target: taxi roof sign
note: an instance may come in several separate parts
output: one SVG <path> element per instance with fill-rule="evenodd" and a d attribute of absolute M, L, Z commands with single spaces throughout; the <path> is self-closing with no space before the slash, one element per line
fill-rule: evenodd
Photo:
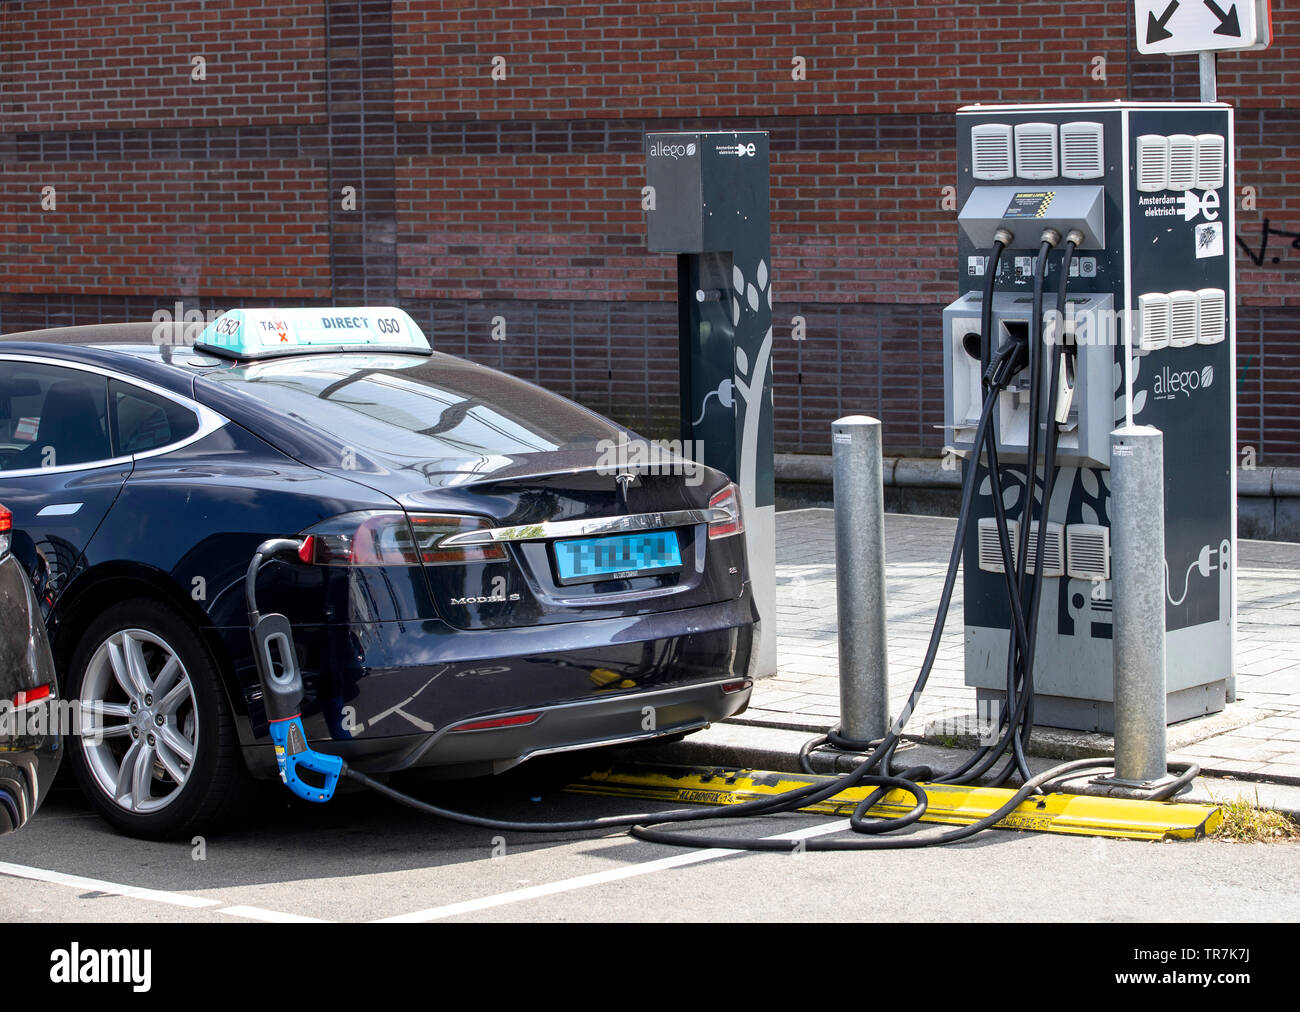
<path fill-rule="evenodd" d="M 316 352 L 371 351 L 431 354 L 431 346 L 421 329 L 403 310 L 392 307 L 323 307 L 286 309 L 266 308 L 241 308 L 228 311 L 207 326 L 194 345 L 211 354 L 240 360 L 259 359 Z"/>

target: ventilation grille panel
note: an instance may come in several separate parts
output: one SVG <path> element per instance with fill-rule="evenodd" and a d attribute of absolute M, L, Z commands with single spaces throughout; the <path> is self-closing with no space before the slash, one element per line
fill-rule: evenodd
<path fill-rule="evenodd" d="M 999 180 L 1011 178 L 1013 174 L 1012 127 L 1008 124 L 982 124 L 971 127 L 972 156 L 972 176 L 979 180 Z"/>
<path fill-rule="evenodd" d="M 1139 301 L 1140 333 L 1139 347 L 1144 350 L 1158 350 L 1169 346 L 1171 322 L 1170 313 L 1170 300 L 1168 295 L 1157 293 L 1141 295 Z"/>
<path fill-rule="evenodd" d="M 1190 135 L 1181 134 L 1169 137 L 1169 150 L 1168 189 L 1176 191 L 1183 191 L 1195 187 L 1197 183 L 1198 148 L 1196 138 Z"/>
<path fill-rule="evenodd" d="M 1206 345 L 1220 343 L 1226 338 L 1226 299 L 1224 290 L 1208 287 L 1197 292 L 1199 311 L 1198 334 L 1197 343 Z"/>
<path fill-rule="evenodd" d="M 998 535 L 996 518 L 979 518 L 978 525 L 978 564 L 982 571 L 994 573 L 1005 573 Z M 1018 521 L 1008 519 L 1007 524 L 1011 547 L 1014 555 L 1018 529 Z"/>
<path fill-rule="evenodd" d="M 1060 129 L 1061 153 L 1061 175 L 1066 178 L 1079 179 L 1098 178 L 1104 176 L 1104 162 L 1103 143 L 1104 129 L 1101 123 L 1079 121 L 1063 124 Z"/>
<path fill-rule="evenodd" d="M 1145 192 L 1156 192 L 1164 190 L 1168 187 L 1169 162 L 1169 147 L 1168 138 L 1158 135 L 1142 135 L 1137 138 L 1137 162 L 1138 190 Z"/>
<path fill-rule="evenodd" d="M 1050 123 L 1022 123 L 1014 127 L 1016 176 L 1027 179 L 1042 179 L 1057 178 L 1058 172 L 1057 125 Z"/>
<path fill-rule="evenodd" d="M 1175 348 L 1187 347 L 1197 343 L 1198 335 L 1198 301 L 1196 293 L 1189 291 L 1176 291 L 1169 294 L 1170 319 L 1169 346 Z"/>
<path fill-rule="evenodd" d="M 1215 134 L 1204 134 L 1196 136 L 1197 152 L 1197 175 L 1196 188 L 1204 190 L 1217 190 L 1225 185 L 1225 137 Z"/>
<path fill-rule="evenodd" d="M 1043 574 L 1044 578 L 1059 577 L 1064 573 L 1064 529 L 1061 524 L 1049 521 L 1046 528 L 1046 538 L 1044 548 L 1044 563 Z M 1038 521 L 1031 521 L 1029 529 L 1029 541 L 1026 568 L 1029 573 L 1037 573 L 1037 557 Z"/>
<path fill-rule="evenodd" d="M 1110 580 L 1109 527 L 1084 524 L 1071 524 L 1066 527 L 1065 534 L 1068 564 L 1067 573 L 1072 579 L 1091 580 Z"/>

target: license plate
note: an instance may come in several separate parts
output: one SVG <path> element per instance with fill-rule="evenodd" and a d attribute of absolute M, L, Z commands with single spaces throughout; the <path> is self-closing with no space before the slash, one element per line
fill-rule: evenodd
<path fill-rule="evenodd" d="M 561 583 L 586 582 L 596 580 L 611 579 L 681 567 L 680 551 L 676 532 L 669 530 L 622 535 L 558 541 L 554 543 L 558 575 Z"/>

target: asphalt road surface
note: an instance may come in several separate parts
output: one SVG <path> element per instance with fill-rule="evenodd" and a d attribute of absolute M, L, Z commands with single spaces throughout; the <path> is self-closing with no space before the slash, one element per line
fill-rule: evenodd
<path fill-rule="evenodd" d="M 32 824 L 0 842 L 0 916 L 6 921 L 417 921 L 1002 921 L 1300 921 L 1300 844 L 1230 844 L 1218 841 L 1148 843 L 993 830 L 955 847 L 869 853 L 737 854 L 669 847 L 631 839 L 623 833 L 505 834 L 439 821 L 369 793 L 339 795 L 326 806 L 300 804 L 276 784 L 268 784 L 246 824 L 204 840 L 155 843 L 120 837 L 96 816 L 70 781 L 63 779 Z M 601 762 L 567 757 L 501 778 L 453 785 L 409 782 L 398 785 L 450 807 L 516 820 L 568 819 L 665 808 L 643 801 L 566 795 L 560 788 Z M 845 821 L 812 815 L 710 825 L 708 833 L 761 835 L 833 833 Z"/>

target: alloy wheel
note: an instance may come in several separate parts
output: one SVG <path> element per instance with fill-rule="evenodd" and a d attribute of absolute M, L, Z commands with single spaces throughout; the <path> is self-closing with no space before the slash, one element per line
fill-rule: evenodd
<path fill-rule="evenodd" d="M 166 808 L 180 793 L 191 775 L 200 733 L 193 683 L 176 650 L 158 635 L 136 627 L 115 632 L 100 644 L 88 663 L 80 694 L 82 731 L 81 745 L 85 760 L 100 790 L 122 809 L 139 815 Z"/>

